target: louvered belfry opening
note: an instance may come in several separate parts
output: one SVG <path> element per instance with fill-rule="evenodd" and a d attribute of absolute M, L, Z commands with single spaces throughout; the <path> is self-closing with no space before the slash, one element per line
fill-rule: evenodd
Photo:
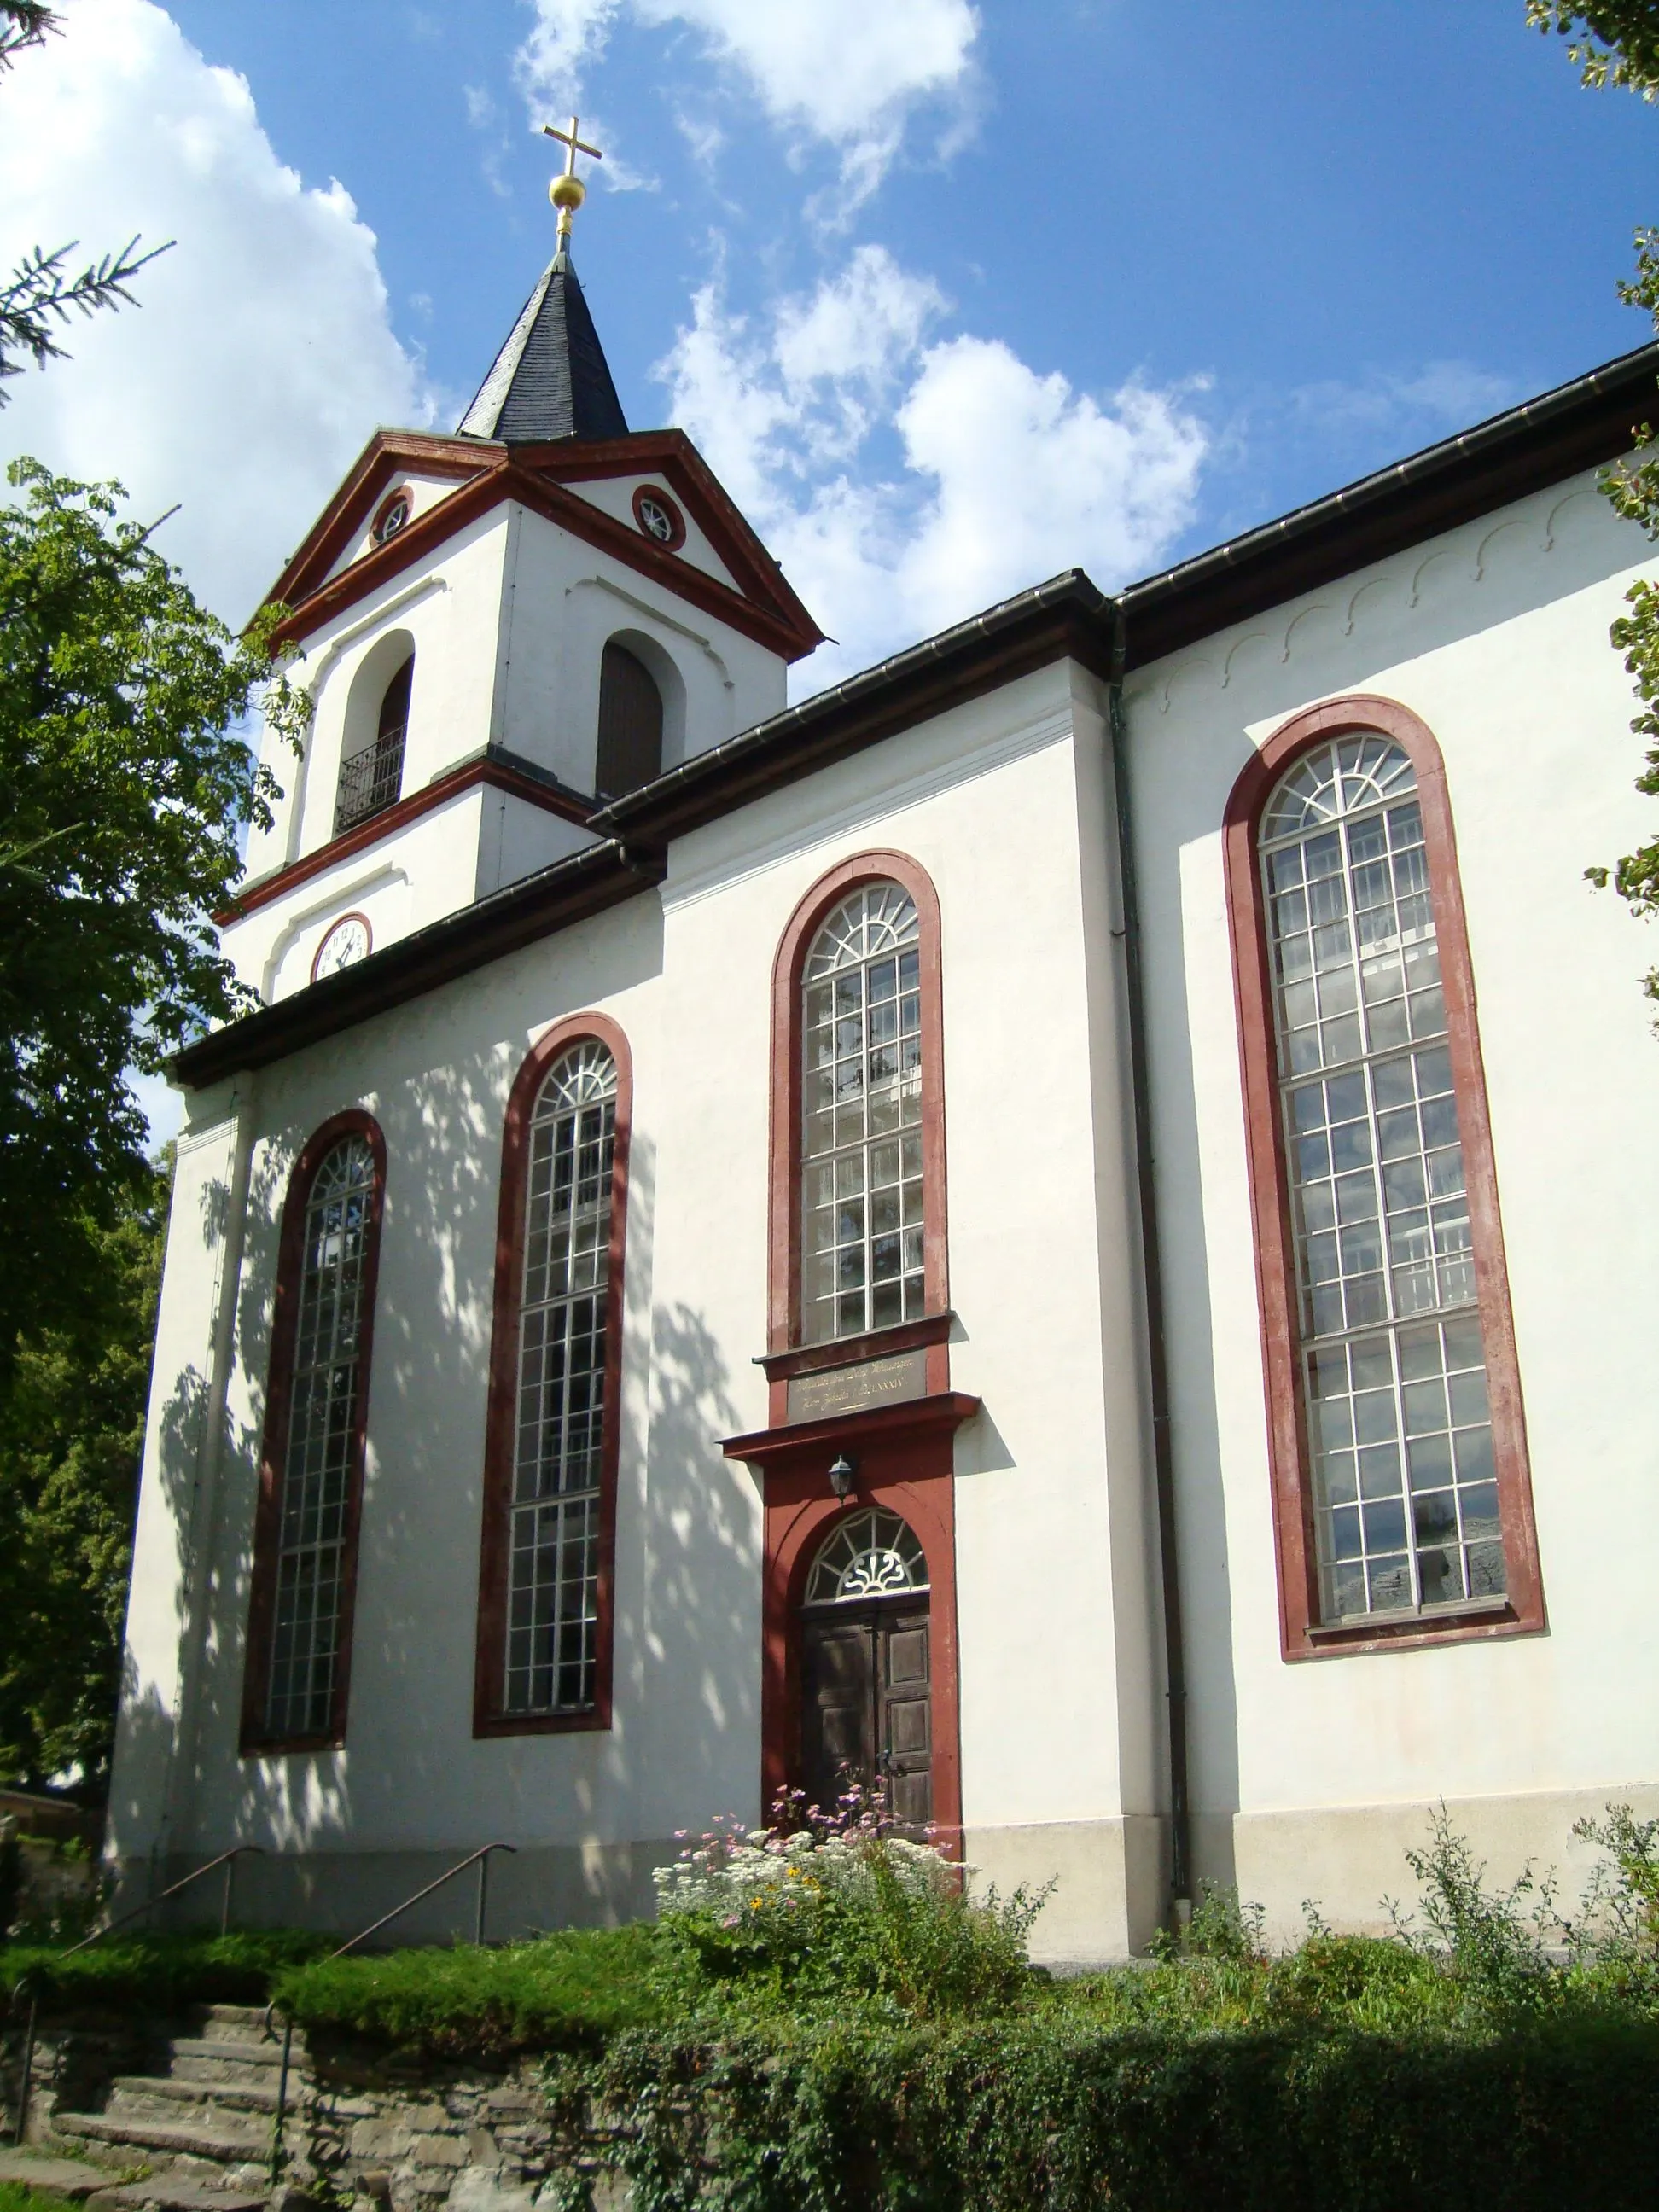
<path fill-rule="evenodd" d="M 595 786 L 599 795 L 611 799 L 637 789 L 661 773 L 664 705 L 659 685 L 641 660 L 625 647 L 611 641 L 605 647 L 602 661 Z"/>
<path fill-rule="evenodd" d="M 384 693 L 374 735 L 342 757 L 333 831 L 337 836 L 395 803 L 400 795 L 404 745 L 410 708 L 414 659 L 412 653 L 392 677 Z"/>

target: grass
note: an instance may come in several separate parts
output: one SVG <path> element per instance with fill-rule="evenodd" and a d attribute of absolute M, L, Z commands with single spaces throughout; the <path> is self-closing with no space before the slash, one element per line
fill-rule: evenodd
<path fill-rule="evenodd" d="M 24 2185 L 0 2182 L 0 2212 L 69 2212 L 72 2200 Z"/>

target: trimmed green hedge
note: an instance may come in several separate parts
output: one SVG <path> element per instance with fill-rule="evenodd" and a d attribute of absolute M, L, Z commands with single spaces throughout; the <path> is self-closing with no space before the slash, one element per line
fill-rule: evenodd
<path fill-rule="evenodd" d="M 307 2031 L 341 2030 L 437 2053 L 500 2058 L 520 2051 L 593 2051 L 625 2029 L 656 2026 L 665 2017 L 657 1987 L 659 1937 L 653 1925 L 636 1923 L 611 1930 L 570 1930 L 501 1949 L 454 1948 L 413 1950 L 299 1966 L 276 1976 L 271 1991 L 282 2009 Z"/>
<path fill-rule="evenodd" d="M 633 2180 L 636 2212 L 683 2212 L 696 2198 L 751 2212 L 1625 2212 L 1659 2194 L 1659 2027 L 1589 2014 L 1564 2015 L 1489 2036 L 1427 2034 L 1407 2039 L 1351 2033 L 1102 2033 L 1075 2014 L 1047 2011 L 1012 2021 L 892 2031 L 857 2026 L 706 2043 L 635 2033 L 619 2039 L 598 2066 L 566 2065 L 556 2081 L 569 2140 L 621 2166 Z M 597 2112 L 611 2124 L 589 2135 L 583 2117 Z"/>
<path fill-rule="evenodd" d="M 13 1990 L 24 1979 L 38 1990 L 45 2007 L 137 2008 L 159 2012 L 192 2002 L 264 2003 L 279 1974 L 330 1948 L 331 1938 L 311 1933 L 234 1931 L 224 1937 L 182 1934 L 116 1939 L 66 1958 L 60 1948 L 27 1944 L 0 1945 L 0 2016 Z"/>

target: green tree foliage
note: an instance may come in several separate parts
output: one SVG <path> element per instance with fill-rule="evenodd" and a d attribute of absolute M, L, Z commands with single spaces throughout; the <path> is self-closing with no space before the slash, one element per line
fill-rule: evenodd
<path fill-rule="evenodd" d="M 22 356 L 28 356 L 38 368 L 65 355 L 59 334 L 76 313 L 86 317 L 118 303 L 136 304 L 127 283 L 149 261 L 167 250 L 172 241 L 139 256 L 136 236 L 119 252 L 106 254 L 71 276 L 68 263 L 77 240 L 48 252 L 37 245 L 0 286 L 0 407 L 6 404 L 5 380 L 23 374 Z M 40 0 L 0 0 L 0 76 L 9 68 L 16 56 L 62 28 L 58 16 Z"/>
<path fill-rule="evenodd" d="M 112 1735 L 133 1517 L 170 1177 L 153 1170 L 129 1187 L 113 1225 L 86 1231 L 87 1267 L 75 1313 L 62 1326 L 23 1335 L 0 1400 L 0 1774 L 36 1786 L 74 1764 L 95 1789 L 106 1775 Z"/>
<path fill-rule="evenodd" d="M 145 1122 L 124 1079 L 127 1069 L 157 1070 L 170 1050 L 246 1003 L 217 946 L 211 920 L 238 878 L 240 825 L 268 822 L 273 785 L 234 726 L 264 684 L 267 718 L 298 735 L 305 699 L 269 672 L 268 641 L 277 611 L 267 609 L 239 641 L 203 608 L 136 524 L 118 519 L 120 487 L 76 484 L 25 459 L 8 471 L 23 503 L 0 507 L 0 1384 L 22 1329 L 76 1326 L 103 1233 L 146 1202 L 154 1181 L 144 1154 Z"/>
<path fill-rule="evenodd" d="M 1527 0 L 1528 22 L 1546 33 L 1553 30 L 1570 40 L 1569 58 L 1580 68 L 1582 81 L 1589 88 L 1620 88 L 1637 92 L 1647 101 L 1659 100 L 1659 0 L 1595 0 L 1589 6 L 1571 5 L 1571 0 Z M 1632 612 L 1613 623 L 1609 635 L 1632 678 L 1642 708 L 1632 728 L 1647 744 L 1645 768 L 1635 787 L 1645 795 L 1659 797 L 1659 583 L 1642 579 L 1626 594 Z M 1639 917 L 1659 913 L 1659 837 L 1653 837 L 1610 866 L 1593 866 L 1585 874 L 1600 887 L 1611 884 Z M 1602 487 L 1621 514 L 1659 540 L 1659 459 L 1650 458 L 1606 474 Z M 1647 310 L 1659 331 L 1659 229 L 1642 228 L 1636 233 L 1637 275 L 1619 287 L 1625 302 Z M 1644 979 L 1647 996 L 1659 1001 L 1659 967 Z M 1636 434 L 1641 447 L 1651 447 L 1655 434 L 1644 424 Z"/>
<path fill-rule="evenodd" d="M 1580 68 L 1583 83 L 1589 88 L 1628 88 L 1650 102 L 1659 98 L 1659 0 L 1592 0 L 1589 5 L 1572 5 L 1572 0 L 1527 0 L 1527 22 L 1546 33 L 1553 31 L 1570 40 L 1569 58 Z"/>

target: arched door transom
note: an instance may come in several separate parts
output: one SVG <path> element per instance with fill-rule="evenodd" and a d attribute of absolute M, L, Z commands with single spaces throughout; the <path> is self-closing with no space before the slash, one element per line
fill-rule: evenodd
<path fill-rule="evenodd" d="M 802 1783 L 810 1802 L 827 1807 L 855 1783 L 882 1787 L 891 1814 L 908 1828 L 924 1829 L 933 1818 L 931 1648 L 928 1566 L 921 1542 L 901 1516 L 869 1507 L 840 1521 L 820 1547 L 806 1578 L 800 1622 Z"/>

